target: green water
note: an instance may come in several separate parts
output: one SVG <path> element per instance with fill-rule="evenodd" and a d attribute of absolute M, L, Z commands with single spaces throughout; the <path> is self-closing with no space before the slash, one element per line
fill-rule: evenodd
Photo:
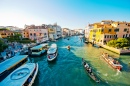
<path fill-rule="evenodd" d="M 39 69 L 38 74 L 33 85 L 34 86 L 130 86 L 130 64 L 128 64 L 130 61 L 130 56 L 126 55 L 122 55 L 120 56 L 112 52 L 106 50 L 102 48 L 98 48 L 94 47 L 90 44 L 86 44 L 82 41 L 80 40 L 78 36 L 73 36 L 75 37 L 70 37 L 70 40 L 64 39 L 59 39 L 59 40 L 55 42 L 58 46 L 58 55 L 56 60 L 52 62 L 48 62 L 47 60 L 47 56 L 45 53 L 43 56 L 39 57 L 30 57 L 31 62 L 37 62 L 39 65 Z M 114 56 L 123 66 L 123 68 L 122 72 L 119 72 L 114 69 L 105 62 L 100 56 L 102 51 L 109 53 L 109 54 Z M 84 58 L 91 66 L 93 70 L 101 80 L 101 82 L 100 84 L 93 81 L 87 74 L 84 69 L 82 65 L 81 58 Z M 72 46 L 71 47 L 71 49 L 69 52 L 66 47 L 68 45 Z M 49 44 L 54 43 L 52 42 L 48 44 L 51 45 Z"/>

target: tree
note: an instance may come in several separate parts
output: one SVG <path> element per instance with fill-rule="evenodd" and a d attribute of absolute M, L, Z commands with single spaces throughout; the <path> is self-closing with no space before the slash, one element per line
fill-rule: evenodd
<path fill-rule="evenodd" d="M 111 40 L 108 42 L 107 43 L 108 46 L 113 47 L 121 48 L 129 46 L 129 40 L 125 38 L 119 38 L 116 40 Z"/>
<path fill-rule="evenodd" d="M 1 39 L 0 42 L 0 52 L 1 52 L 9 46 L 7 45 L 6 45 Z"/>

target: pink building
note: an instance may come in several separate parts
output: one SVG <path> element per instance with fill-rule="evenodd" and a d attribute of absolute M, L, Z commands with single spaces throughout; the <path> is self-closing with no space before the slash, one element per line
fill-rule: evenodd
<path fill-rule="evenodd" d="M 115 31 L 117 35 L 117 38 L 125 38 L 130 37 L 130 23 L 126 22 L 116 22 L 112 23 L 112 27 L 113 26 L 116 28 Z"/>
<path fill-rule="evenodd" d="M 27 26 L 25 27 L 24 36 L 24 37 L 28 37 L 28 38 L 32 40 L 36 40 L 38 44 L 38 42 L 43 42 L 48 40 L 48 32 L 47 25 L 43 24 L 44 25 L 38 26 L 33 25 Z M 25 36 L 25 34 L 26 34 L 26 35 Z M 29 36 L 27 36 L 27 35 L 28 35 Z"/>

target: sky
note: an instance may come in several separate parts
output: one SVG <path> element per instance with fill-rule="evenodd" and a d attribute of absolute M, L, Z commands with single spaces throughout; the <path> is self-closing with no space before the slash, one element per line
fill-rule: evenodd
<path fill-rule="evenodd" d="M 79 29 L 83 29 L 89 24 L 90 24 L 104 20 L 124 21 L 130 22 L 130 0 L 0 0 L 0 26 L 17 26 L 23 28 L 25 24 L 29 25 L 33 24 L 37 25 L 46 24 L 52 24 L 56 23 L 62 27 L 62 28 Z"/>

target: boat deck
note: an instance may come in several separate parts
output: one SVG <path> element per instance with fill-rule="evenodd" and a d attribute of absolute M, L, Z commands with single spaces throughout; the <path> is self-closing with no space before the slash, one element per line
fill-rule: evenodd
<path fill-rule="evenodd" d="M 26 81 L 28 78 L 32 73 L 35 67 L 35 63 L 28 63 L 20 67 L 14 71 L 0 83 L 0 86 L 23 86 L 23 85 Z"/>

